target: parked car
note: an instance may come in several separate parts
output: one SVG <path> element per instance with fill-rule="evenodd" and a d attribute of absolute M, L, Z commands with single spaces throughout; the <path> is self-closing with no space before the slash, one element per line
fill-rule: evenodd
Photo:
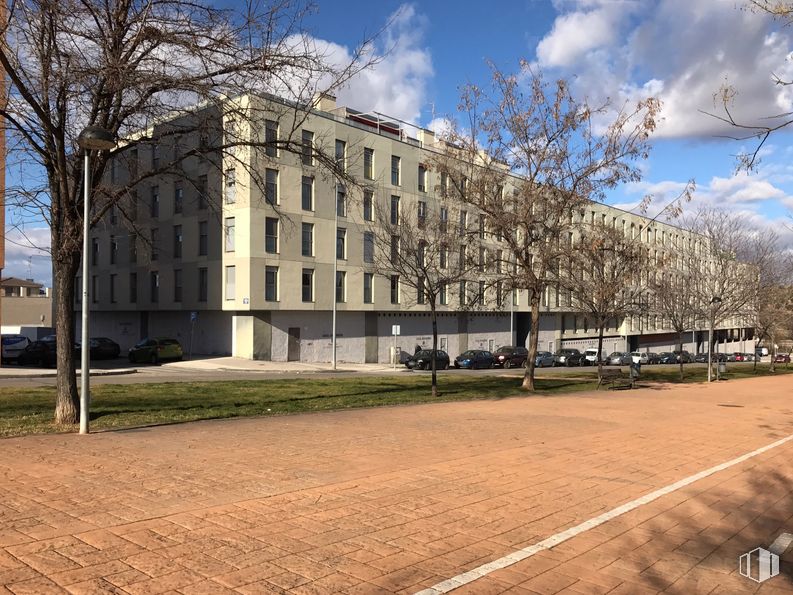
<path fill-rule="evenodd" d="M 789 363 L 791 362 L 791 358 L 790 354 L 778 353 L 775 357 L 774 361 L 776 362 L 774 363 Z"/>
<path fill-rule="evenodd" d="M 672 352 L 676 358 L 676 363 L 680 363 L 682 360 L 682 363 L 690 363 L 694 361 L 694 359 L 688 351 L 682 350 L 684 351 L 676 350 Z"/>
<path fill-rule="evenodd" d="M 661 352 L 659 355 L 659 363 L 664 364 L 673 364 L 678 363 L 677 357 L 674 353 L 670 352 Z"/>
<path fill-rule="evenodd" d="M 632 361 L 630 353 L 626 352 L 612 352 L 608 357 L 606 361 L 607 365 L 629 365 Z"/>
<path fill-rule="evenodd" d="M 759 359 L 755 354 L 751 353 L 744 353 L 743 355 L 745 363 L 746 362 L 750 362 L 759 361 Z"/>
<path fill-rule="evenodd" d="M 631 352 L 631 357 L 633 361 L 639 360 L 637 362 L 643 365 L 650 363 L 649 353 L 643 353 L 638 351 L 636 352 Z"/>
<path fill-rule="evenodd" d="M 555 365 L 562 366 L 578 366 L 583 365 L 582 362 L 584 355 L 578 349 L 572 348 L 565 348 L 563 349 L 559 349 L 554 356 L 555 361 Z"/>
<path fill-rule="evenodd" d="M 90 338 L 90 359 L 112 359 L 117 358 L 120 354 L 120 346 L 115 342 L 108 338 L 102 337 Z"/>
<path fill-rule="evenodd" d="M 468 350 L 457 356 L 454 361 L 455 368 L 477 369 L 494 367 L 495 358 L 491 352 L 483 350 Z"/>
<path fill-rule="evenodd" d="M 22 335 L 2 335 L 2 363 L 16 361 L 20 355 L 30 343 L 30 340 L 26 337 Z"/>
<path fill-rule="evenodd" d="M 733 352 L 733 353 L 727 356 L 727 361 L 730 362 L 743 362 L 744 360 L 744 355 L 741 353 L 737 352 Z"/>
<path fill-rule="evenodd" d="M 32 365 L 42 367 L 53 367 L 57 365 L 56 341 L 39 340 L 28 344 L 24 350 L 19 355 L 16 362 L 21 365 Z"/>
<path fill-rule="evenodd" d="M 762 357 L 767 356 L 769 355 L 769 351 L 767 347 L 756 347 L 755 350 L 755 354 Z"/>
<path fill-rule="evenodd" d="M 597 365 L 599 357 L 599 352 L 597 348 L 589 348 L 584 351 L 584 357 L 589 365 Z"/>
<path fill-rule="evenodd" d="M 547 351 L 538 351 L 535 358 L 535 368 L 549 367 L 553 367 L 555 360 L 554 356 L 551 352 Z"/>
<path fill-rule="evenodd" d="M 493 354 L 495 358 L 495 365 L 505 367 L 503 368 L 521 367 L 525 366 L 528 355 L 528 350 L 524 347 L 502 346 Z"/>
<path fill-rule="evenodd" d="M 661 363 L 660 360 L 660 356 L 658 353 L 654 352 L 648 352 L 648 364 L 657 364 Z"/>
<path fill-rule="evenodd" d="M 129 350 L 128 356 L 130 362 L 134 363 L 139 362 L 148 362 L 156 365 L 162 361 L 169 360 L 181 360 L 183 356 L 183 351 L 181 345 L 176 339 L 168 338 L 148 338 L 141 341 Z"/>
<path fill-rule="evenodd" d="M 405 361 L 405 366 L 410 369 L 414 369 L 421 370 L 425 369 L 430 370 L 432 366 L 433 353 L 432 350 L 420 350 Z M 437 350 L 434 358 L 436 363 L 435 365 L 437 370 L 447 370 L 450 366 L 450 359 L 448 355 L 445 351 Z"/>

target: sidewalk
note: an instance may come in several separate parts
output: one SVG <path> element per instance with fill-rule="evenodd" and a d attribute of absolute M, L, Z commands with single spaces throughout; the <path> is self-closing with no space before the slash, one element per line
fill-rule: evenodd
<path fill-rule="evenodd" d="M 9 365 L 3 365 L 0 369 L 0 379 L 29 378 L 47 378 L 54 377 L 58 374 L 55 368 L 31 368 Z M 126 367 L 122 368 L 91 368 L 88 375 L 92 377 L 97 376 L 125 375 L 137 373 L 137 369 L 133 367 Z M 81 374 L 79 364 L 76 371 L 78 378 Z"/>
<path fill-rule="evenodd" d="M 235 357 L 214 357 L 198 356 L 194 359 L 162 364 L 163 368 L 209 371 L 247 371 L 273 374 L 282 373 L 334 373 L 331 363 L 282 362 L 251 360 Z M 339 373 L 369 373 L 373 374 L 398 373 L 410 371 L 402 364 L 397 366 L 375 363 L 366 364 L 339 362 L 335 371 Z"/>

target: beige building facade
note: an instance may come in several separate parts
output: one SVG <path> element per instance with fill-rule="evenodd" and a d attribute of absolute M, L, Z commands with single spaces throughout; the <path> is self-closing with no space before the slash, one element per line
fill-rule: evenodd
<path fill-rule="evenodd" d="M 304 154 L 275 149 L 254 157 L 244 148 L 216 168 L 198 156 L 180 160 L 180 175 L 162 175 L 136 187 L 118 209 L 111 209 L 91 237 L 91 335 L 111 337 L 126 349 L 145 336 L 172 336 L 197 354 L 222 354 L 277 361 L 331 361 L 331 311 L 335 296 L 337 311 L 337 359 L 343 362 L 388 362 L 394 357 L 431 345 L 431 326 L 427 306 L 416 305 L 415 292 L 374 271 L 367 232 L 375 223 L 376 209 L 416 209 L 421 201 L 433 207 L 439 200 L 435 175 L 427 166 L 437 145 L 434 134 L 376 114 L 366 114 L 336 105 L 334 99 L 324 95 L 310 113 L 285 110 L 277 100 L 247 97 L 263 115 L 256 129 L 237 132 L 253 139 L 269 135 L 298 135 L 300 142 L 334 156 L 354 178 L 362 180 L 369 190 L 346 188 L 327 175 L 308 149 Z M 518 291 L 513 307 L 468 310 L 455 299 L 440 307 L 439 345 L 453 357 L 468 348 L 493 349 L 503 345 L 526 344 L 529 326 L 528 295 Z M 563 296 L 550 290 L 544 300 L 540 323 L 540 350 L 595 347 L 598 338 L 583 316 L 569 311 Z M 608 352 L 635 349 L 661 351 L 673 348 L 677 339 L 656 316 L 614 321 L 603 345 Z M 599 204 L 582 216 L 608 223 L 659 249 L 689 240 L 681 230 L 661 222 L 647 228 L 647 219 Z M 171 135 L 160 144 L 134 153 L 135 166 L 114 166 L 108 175 L 114 185 L 124 186 L 131 176 L 129 168 L 156 168 L 160 162 L 188 152 L 201 139 Z M 747 328 L 721 328 L 721 339 L 737 344 L 753 347 Z M 707 348 L 707 332 L 693 331 L 684 348 L 695 353 Z M 400 336 L 392 336 L 393 325 L 400 325 Z M 225 127 L 242 125 L 227 121 Z"/>

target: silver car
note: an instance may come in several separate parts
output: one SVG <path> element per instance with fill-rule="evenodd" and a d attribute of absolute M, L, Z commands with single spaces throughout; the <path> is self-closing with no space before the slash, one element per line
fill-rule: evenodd
<path fill-rule="evenodd" d="M 607 361 L 607 365 L 617 365 L 615 366 L 629 365 L 632 361 L 631 354 L 627 352 L 613 352 L 608 356 Z"/>
<path fill-rule="evenodd" d="M 538 351 L 535 360 L 535 367 L 541 368 L 542 367 L 554 367 L 554 356 L 551 352 L 545 351 Z"/>

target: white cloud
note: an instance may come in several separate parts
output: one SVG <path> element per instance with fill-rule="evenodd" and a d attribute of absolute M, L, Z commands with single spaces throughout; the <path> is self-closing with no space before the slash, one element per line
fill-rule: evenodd
<path fill-rule="evenodd" d="M 2 272 L 4 277 L 32 278 L 47 285 L 51 285 L 52 270 L 49 252 L 50 240 L 50 228 L 33 227 L 21 230 L 17 229 L 8 230 L 5 239 L 5 267 Z"/>
<path fill-rule="evenodd" d="M 738 133 L 704 112 L 724 114 L 714 95 L 726 81 L 738 91 L 731 108 L 736 118 L 749 123 L 758 123 L 760 118 L 791 110 L 793 106 L 793 87 L 773 85 L 772 75 L 793 80 L 793 62 L 790 57 L 793 46 L 793 29 L 775 30 L 776 25 L 764 15 L 738 9 L 733 2 L 678 0 L 659 0 L 636 3 L 578 2 L 557 2 L 560 11 L 550 31 L 535 48 L 540 65 L 557 73 L 576 77 L 576 89 L 596 100 L 610 97 L 617 103 L 651 94 L 657 94 L 664 103 L 657 135 L 669 137 L 709 136 Z"/>

